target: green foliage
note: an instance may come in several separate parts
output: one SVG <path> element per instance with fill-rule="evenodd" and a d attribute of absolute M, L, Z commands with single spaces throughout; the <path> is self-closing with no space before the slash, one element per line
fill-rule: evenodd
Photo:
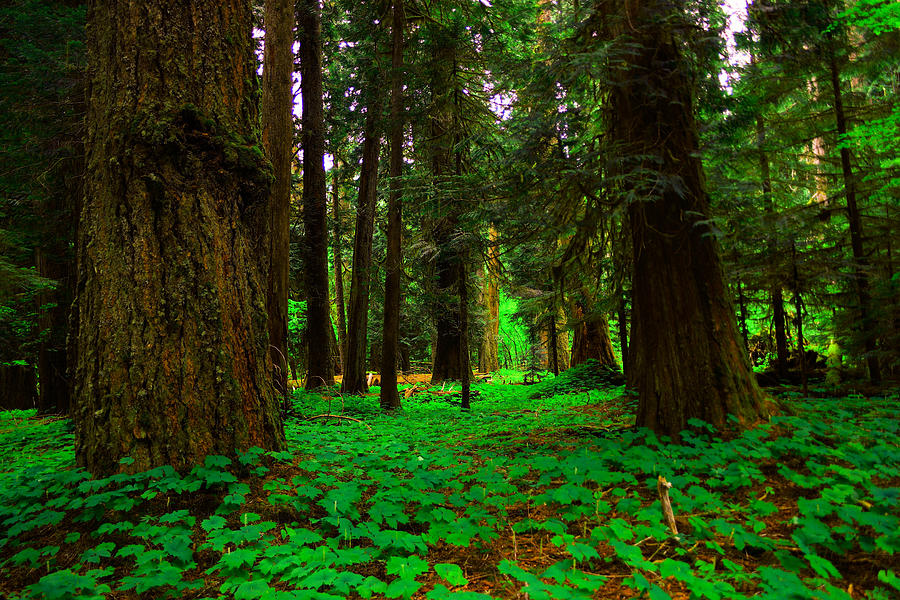
<path fill-rule="evenodd" d="M 64 261 L 70 257 L 75 221 L 71 212 L 77 192 L 78 166 L 82 153 L 80 142 L 83 112 L 82 70 L 86 60 L 84 41 L 85 9 L 83 5 L 45 0 L 13 0 L 0 7 L 0 168 L 0 363 L 25 359 L 32 360 L 36 344 L 47 339 L 51 332 L 39 330 L 37 322 L 39 310 L 47 310 L 50 306 L 38 307 L 38 295 L 53 289 L 57 282 L 40 277 L 35 267 L 35 249 L 40 248 L 49 259 Z M 65 332 L 54 331 L 55 343 L 64 344 Z"/>
<path fill-rule="evenodd" d="M 624 385 L 625 381 L 624 375 L 617 369 L 609 366 L 600 364 L 597 360 L 590 359 L 561 373 L 557 377 L 546 379 L 534 386 L 530 395 L 531 399 L 545 398 L 560 394 L 566 394 L 586 391 L 612 388 Z"/>
<path fill-rule="evenodd" d="M 842 597 L 848 581 L 858 581 L 845 557 L 871 555 L 883 565 L 871 577 L 887 590 L 898 587 L 894 558 L 900 554 L 900 489 L 889 484 L 900 457 L 900 397 L 794 400 L 799 416 L 781 416 L 726 443 L 705 423 L 696 422 L 679 447 L 624 422 L 621 389 L 563 394 L 522 402 L 530 386 L 479 384 L 481 396 L 467 415 L 420 392 L 407 400 L 403 416 L 384 417 L 369 398 L 345 397 L 344 412 L 369 423 L 288 421 L 290 453 L 247 452 L 239 462 L 213 455 L 184 476 L 169 467 L 93 480 L 73 468 L 71 443 L 62 452 L 25 445 L 8 448 L 0 485 L 0 570 L 26 597 L 93 598 L 124 592 L 176 598 L 208 585 L 236 598 L 341 598 L 349 596 L 407 598 L 422 592 L 429 600 L 506 597 L 523 592 L 533 598 L 586 599 L 624 570 L 630 575 L 617 581 L 631 594 L 663 599 L 683 585 L 701 599 L 738 598 L 760 593 L 781 597 Z M 672 484 L 671 497 L 682 531 L 676 543 L 661 516 L 655 478 L 662 473 Z M 299 415 L 317 411 L 325 400 L 318 394 L 299 392 L 293 397 Z M 19 413 L 0 413 L 0 423 L 18 433 L 36 425 Z M 520 562 L 496 551 L 496 544 L 550 558 Z M 485 575 L 507 581 L 486 596 L 476 584 Z M 14 458 L 29 451 L 30 463 Z M 596 412 L 581 412 L 587 400 Z M 464 559 L 481 555 L 479 566 Z"/>

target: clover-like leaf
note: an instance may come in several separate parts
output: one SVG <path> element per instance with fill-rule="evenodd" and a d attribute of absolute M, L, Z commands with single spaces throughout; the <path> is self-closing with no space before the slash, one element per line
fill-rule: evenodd
<path fill-rule="evenodd" d="M 427 571 L 429 567 L 428 562 L 416 555 L 412 555 L 405 557 L 399 557 L 397 556 L 389 558 L 387 562 L 387 573 L 397 575 L 403 579 L 414 579 L 419 575 Z"/>
<path fill-rule="evenodd" d="M 457 586 L 462 586 L 468 584 L 468 579 L 464 577 L 462 569 L 457 564 L 443 563 L 436 563 L 434 567 L 435 572 L 443 579 L 452 585 Z"/>

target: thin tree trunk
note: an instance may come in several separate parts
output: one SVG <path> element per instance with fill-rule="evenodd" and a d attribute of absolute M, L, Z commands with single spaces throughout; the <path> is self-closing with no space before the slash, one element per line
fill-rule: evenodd
<path fill-rule="evenodd" d="M 636 423 L 677 439 L 693 417 L 723 428 L 730 425 L 727 415 L 734 414 L 745 427 L 755 422 L 764 412 L 763 395 L 751 373 L 747 354 L 742 348 L 720 262 L 718 245 L 706 226 L 709 209 L 693 111 L 692 86 L 672 21 L 684 18 L 678 6 L 666 0 L 615 0 L 601 3 L 600 14 L 605 31 L 599 32 L 598 39 L 617 39 L 612 51 L 628 51 L 628 62 L 612 67 L 607 114 L 611 141 L 619 143 L 623 156 L 618 168 L 631 193 L 648 201 L 633 202 L 629 207 L 634 262 L 633 279 L 632 361 L 629 378 L 640 395 Z"/>
<path fill-rule="evenodd" d="M 287 399 L 288 355 L 288 317 L 291 169 L 293 138 L 293 120 L 292 116 L 293 98 L 292 84 L 293 64 L 293 31 L 294 13 L 292 0 L 266 0 L 264 22 L 265 30 L 264 67 L 262 79 L 262 143 L 272 163 L 275 177 L 271 197 L 268 284 L 266 304 L 270 350 L 272 355 L 273 371 L 272 376 L 276 390 Z"/>
<path fill-rule="evenodd" d="M 367 391 L 366 374 L 366 341 L 370 283 L 372 263 L 372 248 L 377 187 L 379 136 L 376 125 L 380 110 L 377 89 L 372 95 L 366 118 L 364 134 L 362 168 L 360 178 L 354 246 L 353 261 L 347 328 L 347 344 L 341 388 L 342 393 L 360 394 Z"/>
<path fill-rule="evenodd" d="M 306 265 L 308 352 L 308 373 L 306 388 L 312 388 L 334 384 L 331 342 L 333 336 L 330 313 L 328 274 L 327 223 L 326 219 L 327 205 L 324 159 L 324 116 L 322 90 L 322 52 L 320 0 L 304 0 L 297 9 L 298 28 L 301 35 L 300 52 L 301 70 L 303 174 L 303 213 L 306 244 Z"/>
<path fill-rule="evenodd" d="M 549 332 L 549 337 L 550 367 L 555 376 L 558 376 L 560 371 L 559 364 L 559 359 L 557 333 L 556 316 L 551 314 L 549 318 L 548 328 Z"/>
<path fill-rule="evenodd" d="M 498 244 L 499 233 L 492 224 L 489 230 L 489 241 L 482 296 L 486 317 L 479 357 L 479 370 L 485 374 L 499 369 L 498 351 L 499 343 L 499 280 L 501 268 Z"/>
<path fill-rule="evenodd" d="M 47 250 L 37 248 L 35 259 L 37 270 L 41 276 L 56 281 L 57 285 L 55 289 L 37 294 L 38 312 L 38 326 L 41 332 L 41 341 L 38 348 L 37 372 L 40 383 L 38 404 L 39 414 L 69 414 L 71 410 L 71 400 L 72 386 L 67 374 L 68 362 L 66 337 L 68 321 L 68 313 L 71 307 L 74 275 L 74 263 L 67 247 L 69 240 L 64 237 L 59 241 L 65 243 L 65 248 L 56 243 Z M 71 215 L 63 222 L 72 224 Z"/>
<path fill-rule="evenodd" d="M 403 133 L 404 129 L 402 85 L 403 49 L 403 31 L 405 24 L 403 0 L 394 0 L 392 12 L 392 74 L 391 78 L 390 191 L 388 209 L 387 246 L 383 327 L 380 400 L 381 408 L 387 412 L 400 408 L 400 400 L 397 388 L 397 365 L 400 329 L 400 294 L 402 267 L 402 193 L 400 177 L 402 173 Z"/>
<path fill-rule="evenodd" d="M 618 334 L 620 346 L 623 373 L 628 377 L 630 367 L 629 354 L 628 321 L 627 302 L 623 291 L 619 298 L 619 302 L 617 311 L 618 327 Z"/>
<path fill-rule="evenodd" d="M 796 247 L 792 242 L 793 283 L 796 317 L 797 349 L 798 365 L 801 378 L 802 391 L 804 395 L 808 394 L 807 374 L 805 356 L 803 329 L 802 304 L 796 257 Z"/>
<path fill-rule="evenodd" d="M 863 249 L 861 217 L 856 198 L 856 180 L 852 169 L 850 149 L 843 144 L 840 149 L 840 155 L 853 257 L 855 264 L 855 273 L 860 315 L 859 328 L 864 338 L 864 344 L 870 380 L 874 383 L 879 382 L 881 378 L 879 359 L 876 354 L 876 341 L 871 320 L 871 312 L 868 273 L 869 261 Z M 847 123 L 843 103 L 840 76 L 835 52 L 833 46 L 829 50 L 829 64 L 834 102 L 834 110 L 838 137 L 847 135 Z"/>
<path fill-rule="evenodd" d="M 460 252 L 460 260 L 462 264 L 460 268 L 461 274 L 458 282 L 459 312 L 460 317 L 459 324 L 460 355 L 459 360 L 460 364 L 461 396 L 461 408 L 467 412 L 470 408 L 470 393 L 471 375 L 468 327 L 468 285 L 465 264 L 465 255 Z"/>
<path fill-rule="evenodd" d="M 555 317 L 557 361 L 560 372 L 567 370 L 571 365 L 571 359 L 569 337 L 567 329 L 568 322 L 566 312 L 562 306 L 558 306 Z"/>
<path fill-rule="evenodd" d="M 745 349 L 749 349 L 749 336 L 747 326 L 747 313 L 746 298 L 744 294 L 742 282 L 739 279 L 738 284 L 738 296 L 740 320 L 740 329 Z"/>
<path fill-rule="evenodd" d="M 334 165 L 332 169 L 332 207 L 334 224 L 333 231 L 333 267 L 335 286 L 335 298 L 337 321 L 337 344 L 340 352 L 341 368 L 342 373 L 346 355 L 346 341 L 347 337 L 346 326 L 343 273 L 342 228 L 343 212 L 340 200 L 340 187 L 339 183 L 340 161 L 335 153 L 334 160 Z"/>
<path fill-rule="evenodd" d="M 85 195 L 79 223 L 78 339 L 75 378 L 75 451 L 77 464 L 98 476 L 125 470 L 136 472 L 167 464 L 186 471 L 210 454 L 233 456 L 254 446 L 279 450 L 285 441 L 276 397 L 272 390 L 265 301 L 267 284 L 258 256 L 268 252 L 268 234 L 271 163 L 262 156 L 257 120 L 255 63 L 249 0 L 180 3 L 146 0 L 140 4 L 91 2 L 87 13 L 90 99 L 87 117 Z M 119 464 L 124 456 L 134 459 L 130 465 Z"/>
<path fill-rule="evenodd" d="M 783 379 L 786 375 L 786 369 L 788 358 L 787 340 L 785 329 L 785 321 L 780 274 L 776 268 L 772 277 L 773 284 L 770 292 L 770 296 L 773 312 L 776 348 L 776 371 L 779 379 Z M 759 114 L 756 119 L 756 124 L 758 155 L 764 204 L 766 214 L 770 219 L 774 213 L 770 165 L 765 146 L 766 140 L 764 118 Z M 776 256 L 778 249 L 778 229 L 771 223 L 771 232 L 772 238 L 768 246 L 770 261 L 777 264 Z"/>

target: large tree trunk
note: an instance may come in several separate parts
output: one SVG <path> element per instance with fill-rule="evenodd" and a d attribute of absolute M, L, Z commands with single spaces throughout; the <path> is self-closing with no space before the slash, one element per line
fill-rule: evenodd
<path fill-rule="evenodd" d="M 612 52 L 628 52 L 628 60 L 612 67 L 608 112 L 611 139 L 621 147 L 620 174 L 634 197 L 645 199 L 629 205 L 634 260 L 632 357 L 629 379 L 639 394 L 637 424 L 676 438 L 694 417 L 721 427 L 728 426 L 727 414 L 735 414 L 744 426 L 754 422 L 764 413 L 762 394 L 750 372 L 747 354 L 741 344 L 718 256 L 718 246 L 707 225 L 709 209 L 694 117 L 691 83 L 671 21 L 680 18 L 678 4 L 665 0 L 606 0 L 597 5 L 605 14 L 606 39 L 617 39 Z"/>
<path fill-rule="evenodd" d="M 489 241 L 482 297 L 485 311 L 485 321 L 482 340 L 479 355 L 479 370 L 485 374 L 500 369 L 498 356 L 499 344 L 499 280 L 501 268 L 499 256 L 498 239 L 499 235 L 495 227 L 491 226 L 489 230 Z"/>
<path fill-rule="evenodd" d="M 571 359 L 571 366 L 573 367 L 590 359 L 596 360 L 602 365 L 606 365 L 617 369 L 618 365 L 614 353 L 609 330 L 609 326 L 606 316 L 602 314 L 588 314 L 582 302 L 578 301 L 575 305 L 575 311 L 576 323 L 574 327 L 574 338 Z"/>
<path fill-rule="evenodd" d="M 326 212 L 327 206 L 324 160 L 324 115 L 322 89 L 322 52 L 320 0 L 306 0 L 298 6 L 297 15 L 300 40 L 302 113 L 303 181 L 303 211 L 306 246 L 307 325 L 308 335 L 308 373 L 306 388 L 312 388 L 334 384 L 331 341 L 333 335 L 330 314 Z"/>
<path fill-rule="evenodd" d="M 139 4 L 92 1 L 88 10 L 90 100 L 87 121 L 85 194 L 79 229 L 78 352 L 75 382 L 75 447 L 77 463 L 96 475 L 168 465 L 185 471 L 209 454 L 233 455 L 254 446 L 275 450 L 283 447 L 284 435 L 272 384 L 265 309 L 266 281 L 256 256 L 269 250 L 255 244 L 267 238 L 271 166 L 262 153 L 256 119 L 255 65 L 249 0 L 223 0 L 217 3 L 144 1 Z M 118 464 L 127 455 L 135 460 L 129 467 Z"/>
<path fill-rule="evenodd" d="M 404 128 L 402 86 L 404 10 L 403 0 L 394 0 L 392 12 L 392 71 L 391 82 L 390 191 L 388 209 L 387 244 L 383 330 L 380 403 L 382 409 L 388 411 L 400 408 L 400 401 L 397 386 L 397 362 L 399 347 L 400 321 L 400 292 L 402 268 L 401 238 L 402 234 L 402 194 L 400 178 L 402 171 L 403 132 Z"/>
<path fill-rule="evenodd" d="M 434 384 L 449 380 L 461 381 L 463 367 L 460 360 L 461 354 L 461 342 L 460 338 L 461 326 L 458 292 L 460 279 L 463 275 L 463 266 L 457 249 L 453 247 L 452 238 L 457 228 L 457 220 L 452 216 L 440 219 L 433 229 L 434 242 L 437 247 L 436 270 L 436 288 L 437 297 L 434 310 L 436 321 L 436 335 L 431 382 Z"/>
<path fill-rule="evenodd" d="M 374 90 L 371 96 L 372 100 L 367 110 L 364 135 L 354 246 L 349 309 L 348 314 L 347 348 L 345 357 L 341 388 L 342 393 L 360 394 L 367 391 L 366 374 L 366 340 L 368 321 L 369 295 L 372 264 L 372 249 L 377 188 L 378 162 L 380 138 L 376 125 L 380 109 L 378 91 Z"/>
<path fill-rule="evenodd" d="M 293 138 L 293 80 L 293 31 L 294 13 L 292 0 L 266 0 L 264 22 L 265 30 L 264 67 L 262 81 L 262 143 L 272 163 L 275 177 L 271 195 L 268 282 L 266 303 L 269 341 L 273 364 L 272 376 L 276 390 L 283 395 L 287 395 L 288 363 L 288 317 L 291 169 Z"/>
<path fill-rule="evenodd" d="M 869 261 L 863 249 L 861 215 L 857 204 L 855 175 L 852 170 L 850 149 L 845 145 L 840 147 L 840 156 L 852 250 L 855 266 L 855 276 L 860 315 L 859 328 L 864 340 L 869 377 L 872 382 L 879 382 L 881 378 L 880 366 L 876 351 L 876 338 L 871 317 L 871 297 L 869 287 L 868 271 Z M 837 134 L 841 138 L 847 134 L 847 123 L 843 105 L 840 75 L 835 51 L 833 45 L 829 49 L 829 66 L 832 86 Z"/>
<path fill-rule="evenodd" d="M 435 265 L 436 295 L 433 312 L 435 318 L 436 332 L 431 382 L 439 383 L 445 380 L 460 380 L 462 376 L 459 303 L 458 299 L 459 281 L 465 272 L 459 246 L 455 241 L 458 230 L 458 210 L 449 185 L 455 172 L 454 158 L 457 139 L 456 96 L 454 88 L 457 73 L 456 40 L 449 31 L 438 31 L 432 60 L 430 122 L 431 133 L 430 148 L 432 172 L 437 187 L 435 208 L 438 216 L 434 220 L 431 232 L 436 251 Z"/>

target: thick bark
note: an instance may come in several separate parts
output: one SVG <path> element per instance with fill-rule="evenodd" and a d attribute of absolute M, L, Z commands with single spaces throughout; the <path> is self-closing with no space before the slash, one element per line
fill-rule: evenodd
<path fill-rule="evenodd" d="M 331 341 L 333 335 L 330 314 L 328 273 L 327 204 L 324 162 L 324 115 L 322 89 L 322 53 L 321 12 L 319 0 L 306 0 L 298 5 L 297 16 L 300 46 L 302 114 L 303 182 L 303 215 L 306 244 L 307 331 L 308 337 L 308 373 L 306 388 L 312 388 L 334 384 Z"/>
<path fill-rule="evenodd" d="M 334 225 L 332 246 L 334 255 L 333 264 L 335 287 L 335 310 L 337 317 L 337 342 L 340 354 L 341 366 L 345 361 L 347 335 L 346 331 L 345 302 L 343 275 L 342 223 L 343 217 L 343 211 L 340 198 L 340 187 L 338 177 L 340 169 L 340 161 L 335 154 L 334 165 L 332 172 L 332 208 Z M 343 372 L 343 365 L 340 371 Z"/>
<path fill-rule="evenodd" d="M 249 0 L 172 3 L 155 0 L 137 4 L 90 2 L 88 16 L 90 99 L 87 120 L 85 196 L 79 223 L 78 356 L 75 377 L 75 449 L 77 463 L 98 476 L 126 469 L 133 472 L 167 464 L 186 471 L 209 454 L 233 455 L 254 446 L 279 450 L 285 439 L 272 385 L 265 306 L 266 277 L 260 271 L 258 239 L 267 230 L 272 167 L 262 152 L 257 128 L 256 83 Z M 127 455 L 135 460 L 129 467 L 118 464 Z"/>
<path fill-rule="evenodd" d="M 390 192 L 388 204 L 387 243 L 383 329 L 380 404 L 383 410 L 390 411 L 401 407 L 397 384 L 397 361 L 399 349 L 400 321 L 400 294 L 402 267 L 401 237 L 402 233 L 402 194 L 400 178 L 402 171 L 403 134 L 404 128 L 402 86 L 404 10 L 403 0 L 394 0 L 392 12 L 392 55 L 390 149 Z"/>
<path fill-rule="evenodd" d="M 602 314 L 587 314 L 583 302 L 575 302 L 575 312 L 576 322 L 574 330 L 574 339 L 571 357 L 571 366 L 573 367 L 590 359 L 596 360 L 602 365 L 606 365 L 618 369 L 618 365 L 614 353 L 610 336 L 609 325 L 606 316 Z"/>
<path fill-rule="evenodd" d="M 633 281 L 632 358 L 629 380 L 639 393 L 637 424 L 677 438 L 690 419 L 698 418 L 722 428 L 728 426 L 727 414 L 735 414 L 743 426 L 754 422 L 764 413 L 763 396 L 750 371 L 747 355 L 741 344 L 720 263 L 718 246 L 707 225 L 709 209 L 694 117 L 691 83 L 671 21 L 679 19 L 677 4 L 666 0 L 605 0 L 598 4 L 607 39 L 617 39 L 613 51 L 628 51 L 628 61 L 613 66 L 608 109 L 610 136 L 623 152 L 619 170 L 631 194 L 640 199 L 629 206 L 634 262 Z"/>
<path fill-rule="evenodd" d="M 874 383 L 881 380 L 880 364 L 876 352 L 876 338 L 871 320 L 871 299 L 868 275 L 869 262 L 863 248 L 861 217 L 856 198 L 856 179 L 852 169 L 850 149 L 844 144 L 840 149 L 840 156 L 852 250 L 855 266 L 855 276 L 860 314 L 859 327 L 863 336 L 870 381 Z M 833 95 L 836 126 L 839 137 L 847 135 L 847 122 L 843 104 L 839 70 L 833 46 L 829 52 L 829 65 Z"/>
<path fill-rule="evenodd" d="M 489 232 L 489 242 L 482 295 L 485 314 L 485 321 L 481 346 L 479 354 L 479 370 L 485 374 L 499 369 L 498 351 L 499 347 L 499 280 L 501 269 L 498 244 L 498 233 L 495 227 L 491 226 Z"/>
<path fill-rule="evenodd" d="M 464 274 L 459 245 L 453 240 L 458 233 L 458 207 L 448 188 L 454 174 L 460 173 L 459 155 L 455 151 L 458 133 L 456 84 L 457 70 L 456 40 L 449 31 L 436 30 L 435 46 L 433 51 L 431 81 L 432 94 L 429 119 L 431 132 L 430 151 L 432 174 L 437 185 L 435 210 L 437 215 L 430 230 L 436 249 L 435 267 L 436 295 L 433 312 L 435 318 L 436 332 L 431 383 L 439 383 L 445 380 L 460 380 L 462 376 L 459 303 L 458 299 L 459 281 Z"/>
<path fill-rule="evenodd" d="M 272 376 L 276 390 L 286 396 L 288 372 L 288 317 L 291 169 L 293 138 L 293 81 L 293 31 L 294 13 L 292 0 L 266 0 L 264 22 L 265 30 L 264 67 L 262 79 L 262 143 L 272 163 L 275 180 L 272 188 L 270 216 L 268 280 L 266 304 L 270 350 L 273 364 Z"/>
<path fill-rule="evenodd" d="M 380 135 L 376 126 L 378 115 L 380 111 L 377 94 L 375 90 L 367 113 L 365 126 L 354 245 L 350 298 L 347 321 L 347 343 L 341 388 L 342 393 L 365 393 L 368 388 L 366 381 L 366 337 L 367 333 L 370 283 L 372 264 L 372 248 L 374 228 L 374 219 L 377 191 L 378 160 L 380 143 Z"/>
<path fill-rule="evenodd" d="M 452 236 L 458 223 L 452 216 L 441 220 L 433 230 L 434 239 L 438 254 L 435 265 L 437 284 L 437 298 L 434 309 L 436 321 L 436 338 L 434 352 L 431 382 L 435 384 L 448 380 L 462 380 L 463 368 L 460 359 L 462 353 L 460 336 L 461 328 L 458 293 L 460 279 L 463 275 L 462 263 L 457 250 L 452 247 Z"/>

